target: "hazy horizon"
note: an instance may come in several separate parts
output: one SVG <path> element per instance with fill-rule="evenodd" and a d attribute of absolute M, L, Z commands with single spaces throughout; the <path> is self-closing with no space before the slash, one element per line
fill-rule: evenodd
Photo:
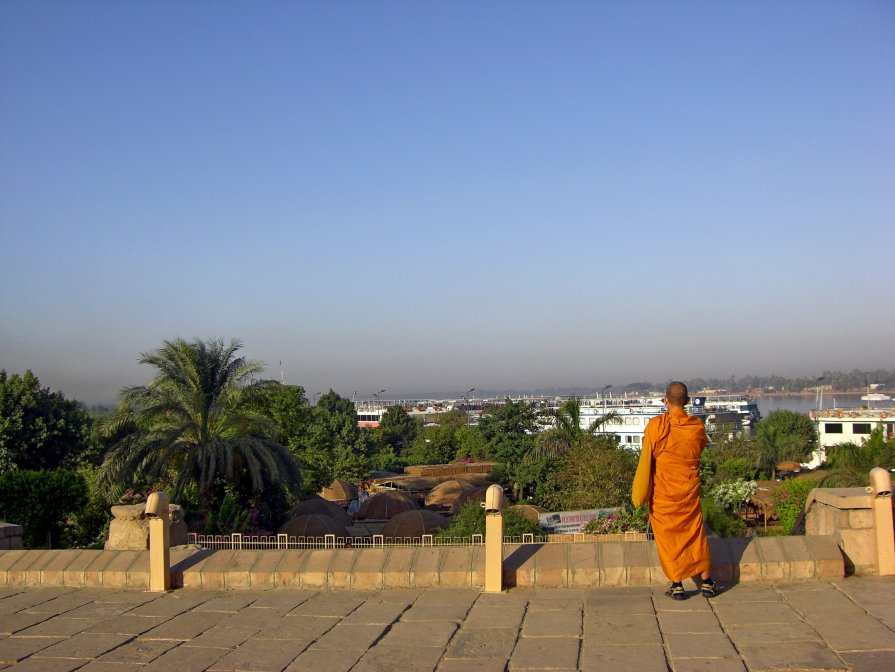
<path fill-rule="evenodd" d="M 173 338 L 241 338 L 246 356 L 267 362 L 267 376 L 302 385 L 310 396 L 330 389 L 363 399 L 384 388 L 397 398 L 428 390 L 584 388 L 634 381 L 761 375 L 812 376 L 822 370 L 893 369 L 895 216 L 895 3 L 878 2 L 709 3 L 274 3 L 69 3 L 13 0 L 0 4 L 0 367 L 14 374 L 31 368 L 43 384 L 89 404 L 113 402 L 122 386 L 145 383 L 153 372 L 137 363 L 138 356 Z"/>

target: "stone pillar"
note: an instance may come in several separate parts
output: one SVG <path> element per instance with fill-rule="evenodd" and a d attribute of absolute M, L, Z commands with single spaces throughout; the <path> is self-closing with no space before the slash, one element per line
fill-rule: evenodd
<path fill-rule="evenodd" d="M 146 503 L 145 514 L 149 521 L 149 543 L 150 567 L 149 590 L 155 592 L 163 592 L 171 589 L 170 553 L 170 533 L 169 504 L 167 494 L 163 492 L 157 492 L 150 495 Z"/>
<path fill-rule="evenodd" d="M 503 491 L 501 486 L 495 484 L 490 486 L 486 492 L 485 501 L 481 504 L 485 508 L 486 522 L 485 547 L 485 592 L 496 593 L 502 592 L 503 566 L 503 523 L 501 511 L 503 507 Z"/>

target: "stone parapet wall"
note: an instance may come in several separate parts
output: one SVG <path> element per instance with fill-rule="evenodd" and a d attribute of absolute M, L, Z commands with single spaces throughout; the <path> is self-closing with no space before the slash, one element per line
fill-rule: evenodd
<path fill-rule="evenodd" d="M 12 550 L 23 549 L 22 539 L 23 535 L 23 529 L 20 525 L 8 523 L 0 521 L 0 550 Z"/>
<path fill-rule="evenodd" d="M 379 590 L 393 588 L 484 587 L 484 546 L 403 547 L 363 549 L 265 550 L 201 550 L 195 547 L 183 546 L 170 549 L 174 587 L 219 590 L 294 588 L 322 590 Z M 661 585 L 666 582 L 653 541 L 508 545 L 504 546 L 503 587 L 576 587 Z M 725 583 L 838 578 L 844 575 L 842 556 L 833 538 L 829 537 L 778 537 L 747 539 L 710 539 L 714 578 Z M 0 552 L 0 587 L 19 586 L 109 587 L 145 590 L 149 587 L 149 551 L 37 550 Z"/>
<path fill-rule="evenodd" d="M 878 573 L 878 551 L 873 509 L 874 497 L 864 488 L 831 488 L 814 490 L 806 505 L 805 528 L 806 535 L 812 537 L 824 536 L 834 539 L 841 549 L 844 559 L 847 574 L 866 575 L 874 575 Z"/>

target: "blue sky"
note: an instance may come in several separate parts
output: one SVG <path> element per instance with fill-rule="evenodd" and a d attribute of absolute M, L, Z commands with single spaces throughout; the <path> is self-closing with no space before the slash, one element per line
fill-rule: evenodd
<path fill-rule="evenodd" d="M 138 355 L 173 337 L 242 339 L 246 354 L 308 390 L 394 397 L 422 392 L 621 384 L 629 381 L 756 374 L 811 375 L 823 369 L 893 368 L 895 263 L 895 4 L 888 2 L 378 2 L 11 2 L 0 5 L 0 369 L 36 372 L 43 384 L 90 403 L 112 401 L 122 386 L 146 382 L 152 371 L 137 364 Z"/>

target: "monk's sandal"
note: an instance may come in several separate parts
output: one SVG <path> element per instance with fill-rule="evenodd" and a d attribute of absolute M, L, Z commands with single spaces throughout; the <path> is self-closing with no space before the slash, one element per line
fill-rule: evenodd
<path fill-rule="evenodd" d="M 700 587 L 702 595 L 707 598 L 715 597 L 716 593 L 716 586 L 714 582 L 710 579 L 702 582 Z"/>
<path fill-rule="evenodd" d="M 686 599 L 686 594 L 681 583 L 673 583 L 668 590 L 664 593 L 669 596 L 675 600 L 682 600 Z"/>

